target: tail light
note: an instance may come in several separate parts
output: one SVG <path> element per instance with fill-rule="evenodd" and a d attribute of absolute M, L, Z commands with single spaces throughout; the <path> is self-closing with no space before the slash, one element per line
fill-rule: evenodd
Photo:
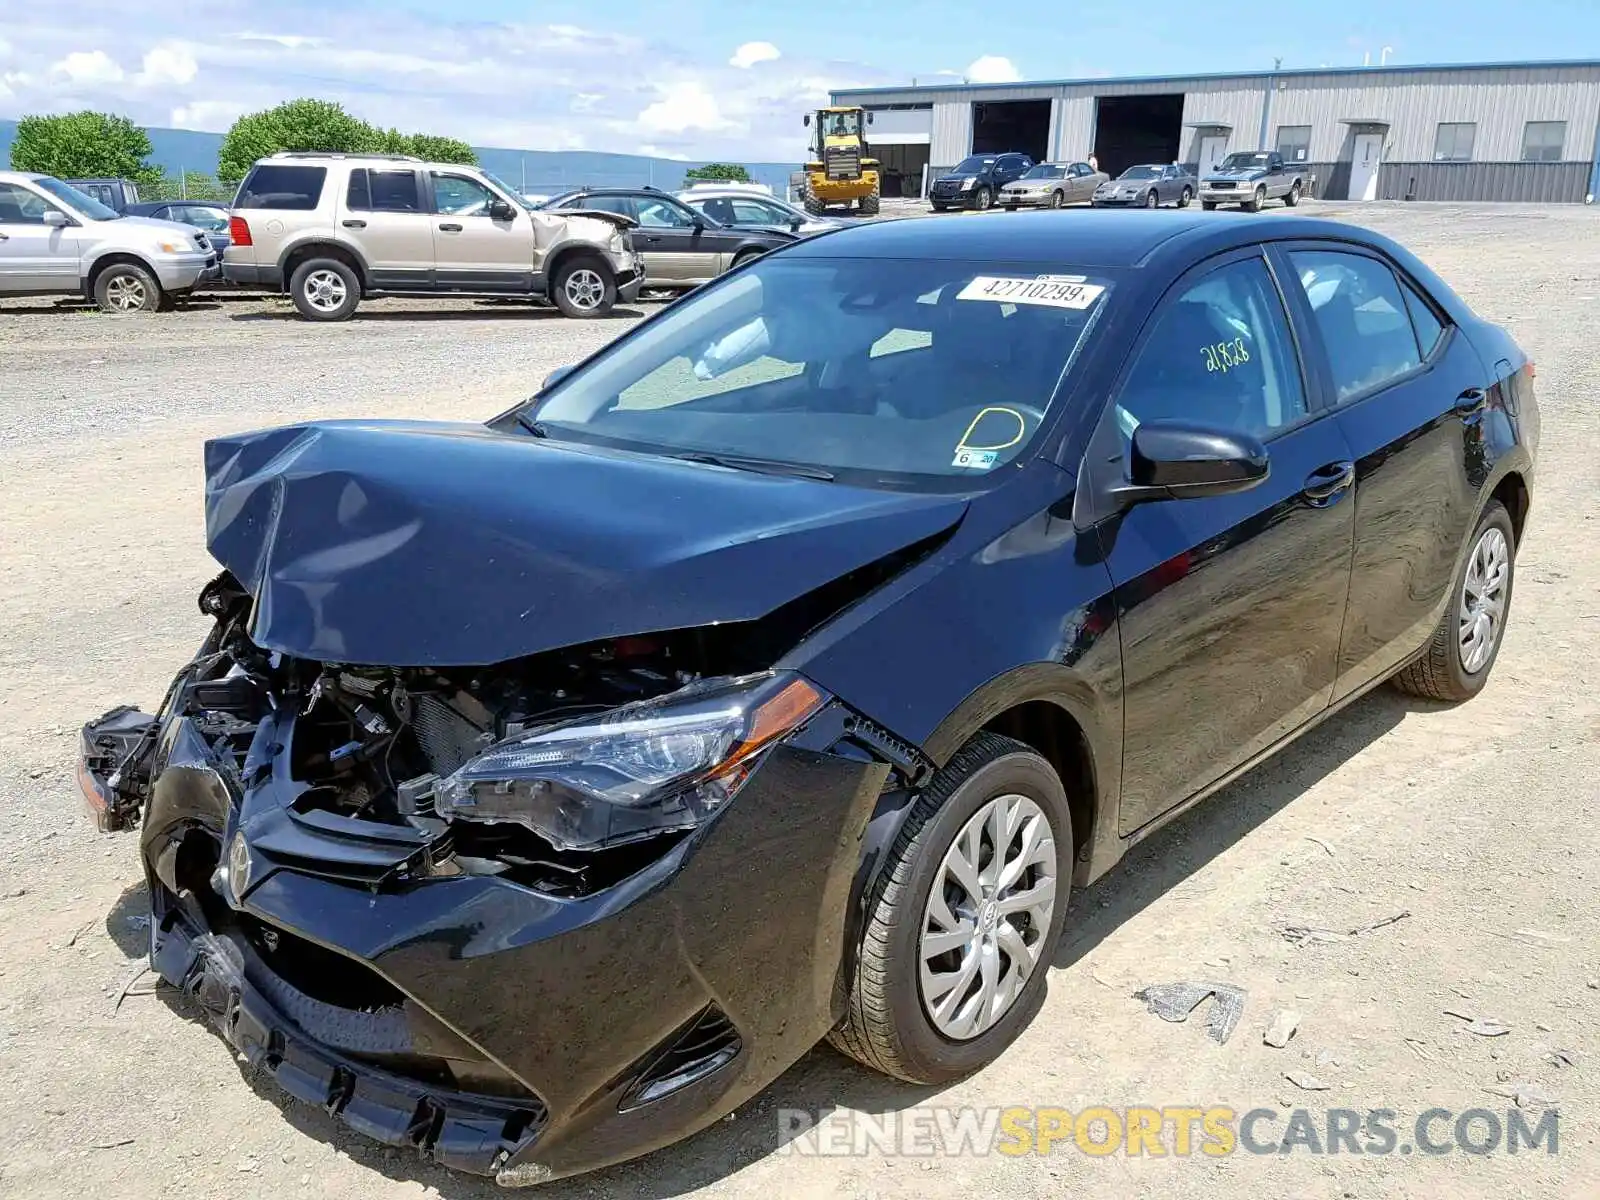
<path fill-rule="evenodd" d="M 232 245 L 244 247 L 253 246 L 253 242 L 248 224 L 243 217 L 232 215 L 229 220 L 229 235 Z"/>

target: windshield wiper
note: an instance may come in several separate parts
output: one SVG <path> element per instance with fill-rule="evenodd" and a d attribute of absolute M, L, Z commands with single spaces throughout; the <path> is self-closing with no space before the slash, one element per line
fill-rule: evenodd
<path fill-rule="evenodd" d="M 549 432 L 545 425 L 519 414 L 515 419 L 517 424 L 534 438 L 548 438 Z"/>
<path fill-rule="evenodd" d="M 760 473 L 830 481 L 836 480 L 834 473 L 819 467 L 762 458 L 731 455 L 702 451 L 689 451 L 671 455 L 679 460 L 714 465 Z"/>

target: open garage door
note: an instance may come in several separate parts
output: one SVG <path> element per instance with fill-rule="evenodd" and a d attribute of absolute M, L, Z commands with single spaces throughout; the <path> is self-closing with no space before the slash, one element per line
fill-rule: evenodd
<path fill-rule="evenodd" d="M 1036 161 L 1048 160 L 1052 101 L 1048 99 L 1038 100 L 979 102 L 973 104 L 973 129 L 972 154 L 1015 152 L 1027 154 Z"/>
<path fill-rule="evenodd" d="M 1145 163 L 1172 163 L 1179 159 L 1185 96 L 1179 94 L 1165 94 L 1098 97 L 1094 152 L 1100 169 L 1115 177 L 1129 166 Z"/>
<path fill-rule="evenodd" d="M 929 162 L 932 121 L 932 105 L 868 107 L 870 119 L 866 132 L 869 156 L 879 160 L 882 197 L 921 197 L 925 169 Z"/>

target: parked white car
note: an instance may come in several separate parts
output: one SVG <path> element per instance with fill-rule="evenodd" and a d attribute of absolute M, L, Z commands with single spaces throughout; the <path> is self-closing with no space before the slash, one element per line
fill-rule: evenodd
<path fill-rule="evenodd" d="M 203 231 L 176 222 L 121 215 L 99 201 L 51 176 L 0 170 L 0 296 L 81 295 L 94 299 L 103 310 L 118 314 L 167 308 L 205 279 L 220 275 L 219 258 Z"/>
<path fill-rule="evenodd" d="M 811 214 L 777 197 L 752 190 L 756 185 L 725 184 L 719 185 L 702 184 L 679 192 L 677 196 L 692 208 L 722 225 L 734 228 L 779 228 L 807 236 L 837 228 L 845 222 Z"/>

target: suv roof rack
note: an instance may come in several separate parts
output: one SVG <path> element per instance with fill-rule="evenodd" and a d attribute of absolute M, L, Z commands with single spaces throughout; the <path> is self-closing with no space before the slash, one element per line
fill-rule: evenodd
<path fill-rule="evenodd" d="M 278 151 L 266 157 L 272 158 L 330 158 L 341 159 L 354 158 L 412 162 L 423 162 L 421 158 L 411 155 L 373 152 L 333 152 L 311 151 Z"/>

